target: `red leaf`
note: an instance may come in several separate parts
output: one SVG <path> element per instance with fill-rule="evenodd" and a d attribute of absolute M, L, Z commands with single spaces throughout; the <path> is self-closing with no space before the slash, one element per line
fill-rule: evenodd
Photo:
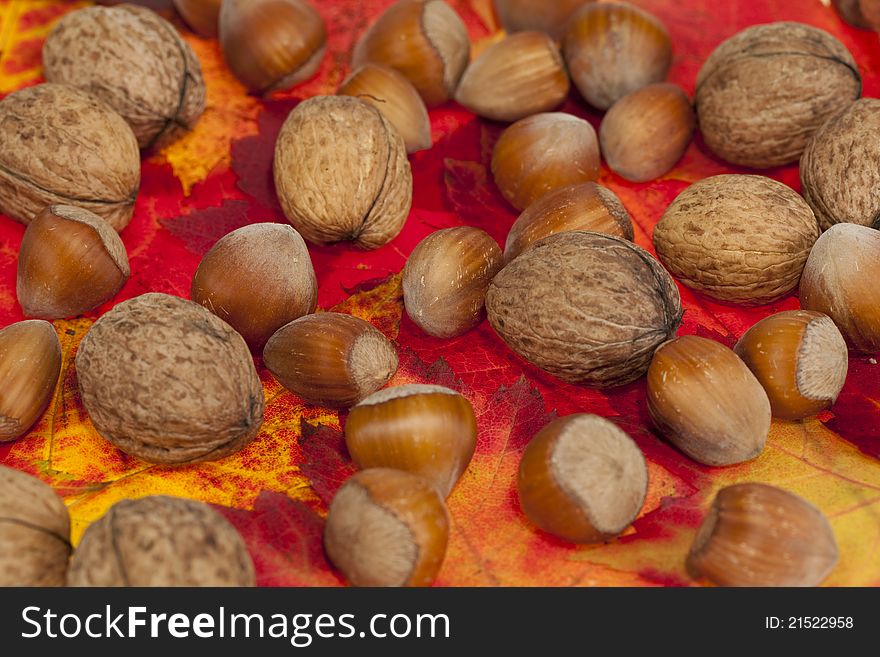
<path fill-rule="evenodd" d="M 300 447 L 303 459 L 299 469 L 310 480 L 312 487 L 325 504 L 329 505 L 338 489 L 357 469 L 348 455 L 343 434 L 340 430 L 326 426 L 316 427 L 302 420 L 301 429 Z"/>

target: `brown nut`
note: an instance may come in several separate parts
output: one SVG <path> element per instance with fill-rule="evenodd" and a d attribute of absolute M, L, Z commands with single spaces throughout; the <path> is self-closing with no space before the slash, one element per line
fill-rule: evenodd
<path fill-rule="evenodd" d="M 844 223 L 832 226 L 817 240 L 807 260 L 800 283 L 800 301 L 803 309 L 817 311 L 828 315 L 840 330 L 848 344 L 854 351 L 868 353 L 880 352 L 880 247 L 880 231 L 855 224 Z"/>
<path fill-rule="evenodd" d="M 168 144 L 192 129 L 205 109 L 205 86 L 199 61 L 189 45 L 169 22 L 147 9 L 131 5 L 114 7 L 89 7 L 69 13 L 60 20 L 43 45 L 44 74 L 47 80 L 81 88 L 103 101 L 122 116 L 133 130 L 142 149 Z"/>
<path fill-rule="evenodd" d="M 523 454 L 519 469 L 518 488 L 520 505 L 530 520 L 542 529 L 563 539 L 577 543 L 596 543 L 616 536 L 632 523 L 643 505 L 647 491 L 648 473 L 644 456 L 633 440 L 613 423 L 596 415 L 577 414 L 560 418 L 547 425 L 533 437 Z"/>
<path fill-rule="evenodd" d="M 848 367 L 848 351 L 844 338 L 829 317 L 821 313 L 809 311 L 785 311 L 770 316 L 758 322 L 741 337 L 734 349 L 763 386 L 769 397 L 773 417 L 788 420 L 796 420 L 814 415 L 832 406 L 844 385 Z"/>
<path fill-rule="evenodd" d="M 345 425 L 345 436 L 348 450 L 354 461 L 363 469 L 384 467 L 407 471 L 420 476 L 436 488 L 444 498 L 448 496 L 469 463 L 475 450 L 477 427 L 473 410 L 467 399 L 450 389 L 434 385 L 409 384 L 383 389 L 371 395 L 352 408 Z"/>
<path fill-rule="evenodd" d="M 495 240 L 483 230 L 468 226 L 460 226 L 436 231 L 425 238 L 413 249 L 404 267 L 402 284 L 405 308 L 410 319 L 429 335 L 445 338 L 461 335 L 478 324 L 484 318 L 485 295 L 491 280 L 502 267 L 502 253 Z"/>
<path fill-rule="evenodd" d="M 301 397 L 307 402 L 322 406 L 347 407 L 357 403 L 386 384 L 397 370 L 398 356 L 394 345 L 378 330 L 362 319 L 344 314 L 329 312 L 302 317 L 282 327 L 269 339 L 263 351 L 265 365 L 286 389 Z"/>
<path fill-rule="evenodd" d="M 384 65 L 399 71 L 411 82 L 429 108 L 443 103 L 452 98 L 470 56 L 470 43 L 466 27 L 455 11 L 443 0 L 399 0 L 390 6 L 366 31 L 355 46 L 352 58 L 352 69 L 368 62 Z"/>
<path fill-rule="evenodd" d="M 546 34 L 539 32 L 520 32 L 509 36 L 489 47 L 472 62 L 465 71 L 455 94 L 455 100 L 464 107 L 483 117 L 497 121 L 512 122 L 534 114 L 551 110 L 561 104 L 568 94 L 570 83 L 562 58 L 553 40 Z"/>
<path fill-rule="evenodd" d="M 0 466 L 0 587 L 64 586 L 71 546 L 70 541 L 70 521 L 67 509 L 53 489 L 35 477 L 5 466 Z"/>
<path fill-rule="evenodd" d="M 672 61 L 672 46 L 668 32 L 661 22 L 651 14 L 626 3 L 586 4 L 573 14 L 567 25 L 562 46 L 565 59 L 573 81 L 582 95 L 590 104 L 599 109 L 607 109 L 622 97 L 647 85 L 665 80 Z"/>
<path fill-rule="evenodd" d="M 581 6 L 596 0 L 556 0 L 550 3 L 543 0 L 494 0 L 494 6 L 503 29 L 508 33 L 531 30 L 545 32 L 557 39 L 561 37 L 568 20 L 573 13 Z"/>
<path fill-rule="evenodd" d="M 434 581 L 442 565 L 448 541 L 449 521 L 445 504 L 436 490 L 420 477 L 402 471 L 382 468 L 373 468 L 353 475 L 338 491 L 330 506 L 324 532 L 324 545 L 330 560 L 353 586 L 428 586 Z"/>
<path fill-rule="evenodd" d="M 301 236 L 292 227 L 273 223 L 258 223 L 239 228 L 220 239 L 203 258 L 192 280 L 191 298 L 231 325 L 245 340 L 253 350 L 261 350 L 273 333 L 286 324 L 304 315 L 314 312 L 317 301 L 317 284 L 313 267 L 307 248 Z"/>
<path fill-rule="evenodd" d="M 17 439 L 29 430 L 47 407 L 55 390 L 60 373 L 62 358 L 61 346 L 53 325 L 41 320 L 28 320 L 12 324 L 0 330 L 0 443 Z"/>
<path fill-rule="evenodd" d="M 354 96 L 376 107 L 400 134 L 409 153 L 430 148 L 432 144 L 430 123 L 426 107 L 418 92 L 405 76 L 391 68 L 377 64 L 367 63 L 356 70 L 343 82 L 337 93 L 341 95 Z"/>
<path fill-rule="evenodd" d="M 708 147 L 721 158 L 733 164 L 764 169 L 798 160 L 814 131 L 830 116 L 840 111 L 861 95 L 861 78 L 855 61 L 844 45 L 829 33 L 814 27 L 794 22 L 777 22 L 747 28 L 720 44 L 707 59 L 697 76 L 695 102 L 701 133 Z"/>
<path fill-rule="evenodd" d="M 263 422 L 264 401 L 262 389 L 251 355 L 243 339 L 227 324 L 198 304 L 164 294 L 148 293 L 119 304 L 96 321 L 82 340 L 76 358 L 76 367 L 83 404 L 98 433 L 128 454 L 156 463 L 179 464 L 218 459 L 238 451 L 252 440 Z"/>
<path fill-rule="evenodd" d="M 873 29 L 872 25 L 865 16 L 861 7 L 863 0 L 830 0 L 841 16 L 845 20 L 852 25 L 864 29 Z M 874 0 L 865 0 L 870 4 Z"/>
<path fill-rule="evenodd" d="M 744 483 L 725 487 L 719 491 L 695 538 L 687 558 L 687 567 L 694 577 L 704 577 L 720 586 L 779 587 L 810 587 L 819 585 L 833 569 L 838 560 L 838 551 L 832 528 L 822 512 L 797 495 L 776 487 L 759 483 Z"/>
<path fill-rule="evenodd" d="M 676 84 L 658 83 L 644 87 L 621 98 L 607 112 L 600 125 L 599 136 L 603 156 L 611 169 L 628 180 L 636 182 L 645 182 L 659 177 L 671 170 L 680 159 L 690 144 L 695 125 L 695 116 L 689 100 L 684 92 Z"/>
<path fill-rule="evenodd" d="M 728 174 L 705 178 L 687 188 L 670 204 L 655 229 L 653 239 L 658 256 L 671 273 L 685 285 L 720 301 L 750 305 L 766 304 L 785 296 L 797 286 L 808 255 L 819 234 L 818 226 L 811 209 L 797 193 L 782 183 L 763 176 Z"/>
<path fill-rule="evenodd" d="M 19 250 L 16 294 L 25 316 L 51 320 L 77 316 L 95 308 L 113 297 L 129 279 L 130 269 L 125 248 L 119 236 L 107 222 L 90 211 L 71 206 L 58 205 L 48 207 L 34 217 L 26 230 Z"/>
<path fill-rule="evenodd" d="M 753 374 L 733 351 L 710 339 L 689 335 L 677 338 L 660 346 L 655 353 L 648 370 L 647 381 L 648 408 L 652 419 L 658 428 L 675 446 L 699 463 L 714 466 L 732 465 L 754 459 L 763 450 L 771 425 L 771 410 L 767 394 Z"/>
<path fill-rule="evenodd" d="M 599 147 L 595 130 L 586 120 L 564 113 L 552 112 L 536 114 L 518 121 L 505 130 L 494 147 L 491 165 L 494 180 L 502 194 L 516 209 L 521 211 L 548 193 L 564 186 L 597 180 L 600 168 Z"/>
<path fill-rule="evenodd" d="M 225 60 L 233 74 L 251 91 L 266 93 L 290 88 L 311 78 L 320 66 L 326 51 L 327 35 L 323 19 L 307 0 L 223 0 L 219 16 L 219 37 Z"/>
<path fill-rule="evenodd" d="M 808 143 L 800 162 L 800 174 L 804 198 L 813 210 L 823 231 L 836 223 L 847 222 L 880 228 L 880 203 L 876 191 L 880 183 L 880 99 L 866 99 L 857 100 L 841 114 L 830 119 L 819 128 Z"/>
<path fill-rule="evenodd" d="M 491 283 L 486 300 L 488 319 L 495 330 L 512 350 L 538 367 L 566 381 L 601 387 L 624 385 L 644 375 L 656 346 L 675 335 L 683 313 L 676 284 L 654 257 L 628 240 L 594 232 L 573 231 L 555 234 L 536 243 L 504 267 Z"/>
<path fill-rule="evenodd" d="M 402 138 L 376 108 L 353 97 L 341 96 L 317 96 L 302 102 L 289 115 L 279 134 L 274 157 L 274 176 L 278 197 L 287 219 L 308 240 L 321 245 L 350 239 L 358 246 L 369 249 L 376 248 L 392 240 L 402 229 L 408 215 L 412 199 L 412 175 Z"/>
<path fill-rule="evenodd" d="M 537 241 L 554 234 L 569 231 L 588 231 L 604 233 L 629 240 L 634 238 L 633 225 L 629 214 L 616 194 L 609 189 L 593 182 L 588 182 L 561 188 L 547 194 L 527 207 L 512 225 L 508 233 L 504 253 L 504 262 L 508 263 Z"/>
<path fill-rule="evenodd" d="M 26 224 L 49 204 L 72 204 L 91 211 L 107 221 L 120 232 L 131 219 L 140 181 L 140 156 L 137 140 L 125 120 L 96 98 L 71 86 L 46 83 L 11 93 L 0 102 L 0 213 Z"/>
<path fill-rule="evenodd" d="M 71 560 L 67 580 L 68 586 L 81 587 L 247 587 L 254 586 L 255 578 L 253 565 L 242 537 L 226 519 L 208 505 L 194 500 L 165 496 L 149 496 L 134 500 L 123 500 L 114 504 L 106 514 L 87 528 Z"/>
<path fill-rule="evenodd" d="M 203 37 L 210 38 L 218 37 L 218 28 L 219 16 L 222 0 L 173 0 L 174 6 L 189 27 L 196 33 Z"/>

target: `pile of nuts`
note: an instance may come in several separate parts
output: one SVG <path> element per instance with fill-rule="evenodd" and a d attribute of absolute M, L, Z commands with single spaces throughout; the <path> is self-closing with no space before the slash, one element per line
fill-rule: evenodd
<path fill-rule="evenodd" d="M 284 387 L 307 403 L 349 410 L 343 431 L 349 455 L 362 470 L 343 485 L 329 507 L 325 531 L 326 554 L 351 584 L 369 586 L 429 585 L 442 566 L 451 524 L 445 502 L 471 461 L 479 435 L 474 410 L 462 394 L 434 384 L 385 387 L 399 366 L 396 346 L 371 324 L 350 315 L 316 311 L 317 282 L 306 242 L 324 245 L 347 240 L 364 249 L 380 248 L 401 232 L 412 204 L 413 179 L 407 154 L 432 146 L 428 108 L 453 100 L 485 119 L 510 123 L 495 145 L 490 168 L 499 191 L 519 213 L 502 249 L 485 231 L 468 225 L 436 231 L 412 250 L 402 276 L 405 311 L 419 329 L 442 340 L 462 335 L 487 318 L 500 339 L 525 361 L 569 383 L 606 388 L 645 379 L 647 408 L 658 431 L 687 458 L 709 466 L 730 466 L 761 455 L 774 417 L 795 422 L 832 407 L 846 380 L 849 353 L 880 352 L 879 101 L 862 98 L 859 68 L 843 44 L 825 31 L 792 22 L 749 27 L 716 47 L 699 72 L 693 104 L 681 88 L 665 82 L 675 49 L 660 20 L 626 3 L 495 1 L 508 35 L 472 58 L 465 24 L 444 0 L 398 0 L 360 36 L 338 95 L 309 98 L 291 111 L 277 139 L 273 171 L 278 198 L 289 224 L 253 224 L 227 234 L 204 256 L 192 280 L 191 301 L 151 292 L 120 303 L 97 319 L 78 348 L 76 366 L 82 402 L 98 433 L 127 454 L 161 465 L 218 459 L 244 448 L 261 430 L 265 403 L 253 352 Z M 62 19 L 43 47 L 47 83 L 13 93 L 0 102 L 0 212 L 27 225 L 19 253 L 17 295 L 27 320 L 0 330 L 0 441 L 16 440 L 39 419 L 58 384 L 62 350 L 50 321 L 90 312 L 115 297 L 131 273 L 118 232 L 129 222 L 140 182 L 139 152 L 169 143 L 194 126 L 204 108 L 205 90 L 197 57 L 171 24 L 142 7 L 120 6 L 75 10 Z M 199 502 L 158 496 L 120 503 L 87 530 L 70 560 L 68 513 L 50 488 L 26 475 L 0 467 L 0 585 L 253 585 L 254 569 L 240 536 L 214 511 Z M 539 529 L 575 543 L 605 542 L 625 531 L 642 509 L 650 481 L 639 445 L 614 422 L 586 413 L 559 418 L 536 433 L 522 455 L 517 486 L 522 511 Z M 834 534 L 822 513 L 795 495 L 764 484 L 740 484 L 720 490 L 686 558 L 692 575 L 723 585 L 817 585 L 838 561 Z M 218 37 L 230 69 L 254 93 L 289 88 L 313 76 L 326 50 L 325 24 L 307 0 L 174 0 L 182 17 L 199 35 Z M 709 177 L 688 187 L 669 205 L 652 235 L 657 257 L 635 244 L 631 215 L 612 191 L 596 183 L 602 161 L 627 181 L 648 182 L 669 173 L 688 148 L 697 126 L 712 153 L 732 164 L 764 169 L 800 159 L 803 196 L 767 176 L 738 174 Z M 762 306 L 800 289 L 801 310 L 773 314 L 749 329 L 732 348 L 710 339 L 677 333 L 684 313 L 677 282 L 718 302 Z M 597 133 L 588 121 L 556 111 L 573 87 L 590 106 L 607 111 Z M 23 571 L 6 566 L 8 555 L 30 554 Z"/>

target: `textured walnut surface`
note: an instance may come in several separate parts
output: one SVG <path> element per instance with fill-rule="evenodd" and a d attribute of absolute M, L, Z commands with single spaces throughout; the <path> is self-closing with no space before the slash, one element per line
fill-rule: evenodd
<path fill-rule="evenodd" d="M 163 496 L 152 496 L 134 500 L 124 500 L 114 505 L 101 519 L 89 526 L 73 556 L 67 581 L 70 586 L 254 586 L 254 569 L 243 540 L 234 528 L 218 513 L 206 504 L 192 500 Z"/>
<path fill-rule="evenodd" d="M 51 204 L 72 204 L 90 210 L 105 219 L 119 231 L 130 221 L 140 181 L 140 156 L 135 136 L 123 119 L 105 104 L 89 94 L 69 86 L 47 83 L 12 93 L 0 102 L 0 212 L 27 224 L 38 211 Z"/>
<path fill-rule="evenodd" d="M 264 400 L 261 385 L 246 343 L 230 326 L 202 307 L 192 302 L 162 294 L 149 293 L 120 304 L 99 319 L 83 339 L 76 357 L 76 366 L 83 403 L 99 433 L 127 453 L 153 462 L 174 464 L 217 459 L 239 450 L 255 436 L 262 423 Z"/>

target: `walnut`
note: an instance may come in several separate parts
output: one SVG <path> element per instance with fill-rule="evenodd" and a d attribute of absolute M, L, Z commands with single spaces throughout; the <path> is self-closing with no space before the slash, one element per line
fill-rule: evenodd
<path fill-rule="evenodd" d="M 674 336 L 682 318 L 682 308 L 676 284 L 654 257 L 629 241 L 601 233 L 574 231 L 556 234 L 539 241 L 508 264 L 493 280 L 488 291 L 486 302 L 489 321 L 495 330 L 514 351 L 539 367 L 566 381 L 604 387 L 627 384 L 644 374 L 658 345 Z"/>
<path fill-rule="evenodd" d="M 70 550 L 70 523 L 68 511 L 60 499 L 50 487 L 38 479 L 14 469 L 0 466 L 0 586 L 60 586 L 64 584 Z"/>
<path fill-rule="evenodd" d="M 855 102 L 840 115 L 829 120 L 816 132 L 808 144 L 801 160 L 800 172 L 804 198 L 813 210 L 823 230 L 837 223 L 848 222 L 880 228 L 880 198 L 877 193 L 880 182 L 880 100 L 866 98 Z"/>
<path fill-rule="evenodd" d="M 192 128 L 205 109 L 205 87 L 199 61 L 190 46 L 179 35 L 173 25 L 150 10 L 130 5 L 113 7 L 91 7 L 72 12 L 60 20 L 45 42 L 43 49 L 44 73 L 48 81 L 68 84 L 90 92 L 116 110 L 131 126 L 142 148 L 166 145 Z"/>
<path fill-rule="evenodd" d="M 654 243 L 658 256 L 671 273 L 684 284 L 720 301 L 753 305 L 769 303 L 787 294 L 797 286 L 809 252 L 819 235 L 818 225 L 812 211 L 800 196 L 784 184 L 763 176 L 730 174 L 710 177 L 691 185 L 670 204 L 654 231 Z"/>
<path fill-rule="evenodd" d="M 276 146 L 274 164 L 274 178 L 279 199 L 287 219 L 307 240 L 321 245 L 350 239 L 363 248 L 376 248 L 390 241 L 400 232 L 406 220 L 412 200 L 412 176 L 403 140 L 397 132 L 376 108 L 354 97 L 338 96 L 318 96 L 300 103 L 291 113 L 282 127 Z"/>
<path fill-rule="evenodd" d="M 122 586 L 129 587 L 188 586 L 253 586 L 255 576 L 252 562 L 241 536 L 218 512 L 202 502 L 166 496 L 150 496 L 135 500 L 124 500 L 113 505 L 105 515 L 87 528 L 71 560 L 67 581 L 69 586 Z"/>
<path fill-rule="evenodd" d="M 695 102 L 701 131 L 708 147 L 725 160 L 734 164 L 758 168 L 768 168 L 798 160 L 809 138 L 825 119 L 842 109 L 861 95 L 861 78 L 856 62 L 843 44 L 827 32 L 807 25 L 791 22 L 777 22 L 751 27 L 738 33 L 718 46 L 705 62 L 697 77 Z"/>
<path fill-rule="evenodd" d="M 135 136 L 122 118 L 102 102 L 85 92 L 69 86 L 47 83 L 14 92 L 0 102 L 0 212 L 26 224 L 47 205 L 74 205 L 89 210 L 108 221 L 117 230 L 122 230 L 130 221 L 140 181 L 140 156 Z"/>
<path fill-rule="evenodd" d="M 149 293 L 119 304 L 97 321 L 83 339 L 75 359 L 82 401 L 97 431 L 126 453 L 157 463 L 178 464 L 217 459 L 238 451 L 253 439 L 262 424 L 264 405 L 262 389 L 249 350 L 242 337 L 227 324 L 198 304 L 163 294 Z"/>

